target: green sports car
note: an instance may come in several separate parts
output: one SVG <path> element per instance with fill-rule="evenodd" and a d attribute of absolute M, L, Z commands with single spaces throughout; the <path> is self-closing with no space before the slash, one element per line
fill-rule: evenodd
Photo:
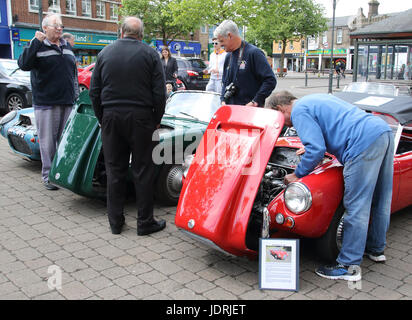
<path fill-rule="evenodd" d="M 159 201 L 167 205 L 175 205 L 178 201 L 182 184 L 182 164 L 186 155 L 194 154 L 204 132 L 210 120 L 221 104 L 219 94 L 211 92 L 199 91 L 177 91 L 170 96 L 166 104 L 165 114 L 162 119 L 160 129 L 155 132 L 153 139 L 159 142 L 153 150 L 153 159 L 156 164 L 155 194 Z M 101 134 L 99 125 L 88 96 L 88 91 L 83 91 L 66 125 L 53 162 L 49 176 L 50 181 L 54 184 L 84 196 L 98 198 L 106 198 L 106 177 L 104 159 L 102 149 Z M 133 184 L 129 183 L 132 191 Z"/>

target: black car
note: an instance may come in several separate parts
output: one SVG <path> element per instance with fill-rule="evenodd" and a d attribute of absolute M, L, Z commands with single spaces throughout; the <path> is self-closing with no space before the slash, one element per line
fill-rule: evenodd
<path fill-rule="evenodd" d="M 30 72 L 20 70 L 16 60 L 6 59 L 0 59 L 0 112 L 4 114 L 10 111 L 24 108 L 31 107 L 32 103 L 32 99 L 30 79 Z"/>
<path fill-rule="evenodd" d="M 177 62 L 178 66 L 178 78 L 182 81 L 184 89 L 189 90 L 205 90 L 207 84 L 209 80 L 210 76 L 209 74 L 204 74 L 203 72 L 207 67 L 204 61 L 199 58 L 190 58 L 176 57 Z"/>

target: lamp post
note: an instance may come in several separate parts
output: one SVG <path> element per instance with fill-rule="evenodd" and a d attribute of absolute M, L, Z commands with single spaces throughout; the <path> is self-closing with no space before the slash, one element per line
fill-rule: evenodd
<path fill-rule="evenodd" d="M 331 55 L 330 67 L 329 80 L 329 84 L 328 93 L 332 93 L 333 74 L 333 60 L 334 42 L 334 37 L 335 19 L 335 14 L 336 4 L 336 0 L 333 0 L 333 11 L 332 28 Z"/>

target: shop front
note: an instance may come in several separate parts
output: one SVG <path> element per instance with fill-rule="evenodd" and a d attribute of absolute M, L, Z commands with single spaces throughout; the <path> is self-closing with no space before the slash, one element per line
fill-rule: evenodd
<path fill-rule="evenodd" d="M 103 48 L 117 39 L 117 35 L 114 33 L 91 33 L 75 31 L 69 29 L 65 29 L 64 32 L 69 32 L 75 36 L 75 44 L 73 51 L 80 66 L 85 66 L 95 62 L 97 55 Z M 17 59 L 34 36 L 37 29 L 31 28 L 23 28 L 15 27 L 12 31 L 13 37 L 14 55 L 14 59 Z"/>
<path fill-rule="evenodd" d="M 306 54 L 306 69 L 309 71 L 317 71 L 322 72 L 326 70 L 327 72 L 331 67 L 331 49 L 319 49 L 317 50 L 308 50 Z M 352 58 L 351 51 L 350 49 L 345 49 L 339 48 L 333 50 L 333 62 L 332 69 L 339 62 L 343 63 L 347 68 L 351 66 L 351 62 Z"/>
<path fill-rule="evenodd" d="M 0 0 L 0 58 L 5 58 L 10 59 L 11 57 L 10 35 L 10 30 L 8 25 L 7 12 L 7 6 L 6 1 L 2 0 Z"/>

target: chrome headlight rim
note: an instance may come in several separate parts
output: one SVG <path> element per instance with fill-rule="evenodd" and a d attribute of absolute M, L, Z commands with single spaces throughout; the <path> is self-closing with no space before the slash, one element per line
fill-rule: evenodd
<path fill-rule="evenodd" d="M 15 110 L 13 110 L 11 111 L 5 115 L 4 115 L 0 121 L 0 125 L 2 125 L 6 124 L 15 118 L 17 114 L 17 111 Z"/>
<path fill-rule="evenodd" d="M 288 210 L 295 214 L 299 215 L 302 214 L 310 209 L 312 205 L 312 195 L 309 189 L 304 183 L 300 182 L 291 182 L 286 188 L 284 192 L 284 198 L 285 204 Z M 292 205 L 292 201 L 297 198 L 289 198 L 292 191 L 292 188 L 300 192 L 300 197 L 304 200 L 304 204 L 303 205 L 295 206 L 297 205 Z"/>

